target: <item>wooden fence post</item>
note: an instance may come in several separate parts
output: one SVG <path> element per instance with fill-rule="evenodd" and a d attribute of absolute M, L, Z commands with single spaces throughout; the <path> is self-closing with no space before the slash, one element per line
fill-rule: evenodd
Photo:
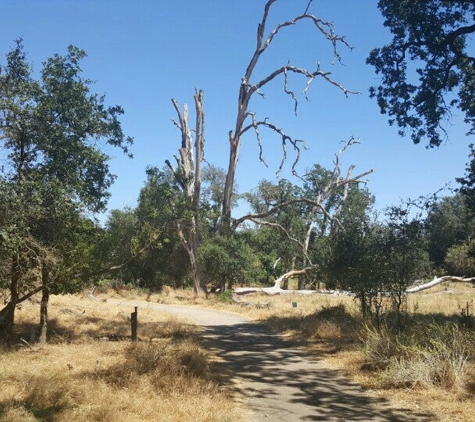
<path fill-rule="evenodd" d="M 135 307 L 135 312 L 131 313 L 131 340 L 133 341 L 137 341 L 137 331 L 138 311 L 138 307 Z"/>

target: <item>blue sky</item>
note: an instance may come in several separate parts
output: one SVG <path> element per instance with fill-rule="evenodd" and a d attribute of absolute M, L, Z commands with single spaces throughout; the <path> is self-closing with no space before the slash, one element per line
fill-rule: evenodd
<path fill-rule="evenodd" d="M 84 75 L 96 81 L 95 90 L 106 95 L 106 104 L 121 104 L 126 110 L 122 120 L 125 133 L 135 138 L 133 149 L 134 159 L 130 161 L 118 151 L 110 150 L 112 172 L 118 176 L 112 189 L 109 209 L 134 206 L 145 179 L 145 168 L 149 165 L 163 167 L 165 159 L 172 159 L 179 146 L 180 134 L 170 121 L 176 117 L 170 98 L 192 105 L 195 88 L 204 89 L 206 122 L 206 159 L 217 166 L 226 167 L 228 158 L 227 134 L 235 122 L 239 84 L 255 47 L 257 26 L 266 0 L 40 0 L 3 0 L 2 5 L 2 30 L 0 34 L 1 61 L 14 44 L 14 39 L 22 36 L 29 60 L 39 69 L 43 60 L 56 53 L 63 54 L 70 43 L 83 49 L 89 54 L 83 65 Z M 309 149 L 303 153 L 298 169 L 302 171 L 316 163 L 331 168 L 334 154 L 340 147 L 340 142 L 354 136 L 362 142 L 351 149 L 342 157 L 343 168 L 353 164 L 360 173 L 374 167 L 375 171 L 369 178 L 368 188 L 376 197 L 378 208 L 400 203 L 400 199 L 433 193 L 450 181 L 455 188 L 454 178 L 464 176 L 471 140 L 464 135 L 466 130 L 461 117 L 456 115 L 449 130 L 450 140 L 437 150 L 429 150 L 397 135 L 397 129 L 388 125 L 386 116 L 380 115 L 374 100 L 368 98 L 368 88 L 378 82 L 372 68 L 364 64 L 369 51 L 390 39 L 374 0 L 314 0 L 309 11 L 323 20 L 334 21 L 338 34 L 345 35 L 353 50 L 340 47 L 343 64 L 333 63 L 332 49 L 309 24 L 287 28 L 280 33 L 262 59 L 256 75 L 261 76 L 289 61 L 294 65 L 314 69 L 317 62 L 346 88 L 363 93 L 347 98 L 336 88 L 318 79 L 309 91 L 309 102 L 300 97 L 298 117 L 293 114 L 293 101 L 282 92 L 282 80 L 276 80 L 265 89 L 266 99 L 256 98 L 251 106 L 262 118 L 268 117 L 288 134 L 298 139 L 305 139 Z M 273 179 L 282 155 L 278 140 L 262 131 L 267 168 L 259 162 L 256 140 L 248 135 L 243 141 L 236 181 L 241 192 L 254 188 L 260 179 Z M 278 0 L 270 11 L 269 30 L 279 23 L 305 11 L 307 0 Z M 290 172 L 293 155 L 289 153 L 289 160 L 280 177 L 292 179 Z M 301 92 L 306 82 L 295 80 L 293 90 Z"/>

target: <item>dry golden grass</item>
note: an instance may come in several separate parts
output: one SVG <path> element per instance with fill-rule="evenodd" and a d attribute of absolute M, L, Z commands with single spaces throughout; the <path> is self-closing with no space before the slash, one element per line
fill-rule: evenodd
<path fill-rule="evenodd" d="M 208 364 L 210 357 L 199 345 L 197 328 L 184 320 L 171 319 L 161 313 L 144 309 L 140 313 L 140 342 L 132 343 L 127 338 L 130 328 L 129 315 L 116 306 L 107 304 L 99 298 L 61 296 L 52 298 L 50 307 L 51 337 L 49 345 L 24 345 L 17 350 L 0 352 L 0 420 L 5 421 L 158 421 L 245 421 L 244 414 L 229 391 L 221 389 Z M 27 337 L 37 321 L 38 305 L 26 304 L 17 313 L 18 339 Z"/>
<path fill-rule="evenodd" d="M 248 296 L 248 300 L 256 302 L 268 302 L 271 306 L 266 309 L 247 309 L 231 305 L 236 312 L 243 312 L 253 318 L 267 321 L 280 331 L 307 341 L 310 350 L 324 359 L 329 366 L 343 371 L 354 381 L 360 384 L 371 394 L 387 399 L 394 408 L 409 408 L 437 415 L 440 421 L 474 421 L 473 407 L 475 402 L 475 362 L 469 362 L 463 385 L 457 384 L 451 389 L 432 386 L 404 388 L 382 388 L 379 375 L 362 369 L 366 357 L 359 347 L 359 331 L 362 325 L 358 313 L 358 304 L 353 298 L 345 296 L 285 296 Z M 475 290 L 471 285 L 463 283 L 445 283 L 432 289 L 408 296 L 407 308 L 410 314 L 417 314 L 423 317 L 429 315 L 438 320 L 459 322 L 468 302 L 472 321 L 475 325 L 473 302 L 475 297 Z M 292 302 L 297 302 L 297 308 L 292 308 Z"/>
<path fill-rule="evenodd" d="M 468 283 L 454 282 L 444 282 L 430 289 L 408 296 L 408 309 L 410 313 L 433 314 L 452 315 L 456 314 L 460 315 L 463 309 L 465 309 L 468 301 L 472 313 L 474 312 L 475 286 Z"/>
<path fill-rule="evenodd" d="M 324 359 L 329 366 L 343 371 L 354 381 L 362 385 L 368 393 L 388 400 L 394 408 L 409 408 L 430 414 L 438 415 L 440 421 L 474 421 L 473 406 L 475 402 L 475 362 L 469 362 L 468 370 L 463 381 L 463 387 L 457 386 L 451 389 L 433 386 L 402 388 L 382 387 L 378 374 L 362 369 L 366 357 L 359 347 L 359 331 L 362 325 L 358 310 L 358 304 L 353 298 L 346 296 L 313 296 L 291 295 L 271 296 L 260 294 L 241 297 L 241 301 L 248 301 L 254 303 L 250 308 L 233 303 L 224 303 L 214 297 L 203 299 L 186 298 L 185 294 L 169 293 L 166 298 L 160 297 L 155 300 L 171 303 L 186 303 L 191 305 L 206 306 L 244 314 L 252 319 L 268 322 L 277 330 L 289 336 L 306 340 L 311 351 Z M 462 310 L 466 309 L 467 303 L 472 306 L 475 295 L 475 290 L 471 285 L 463 283 L 445 283 L 429 290 L 408 296 L 407 308 L 410 314 L 430 315 L 439 320 L 460 321 Z M 471 318 L 475 324 L 475 317 Z M 471 310 L 473 316 L 473 306 Z"/>
<path fill-rule="evenodd" d="M 244 411 L 229 391 L 221 390 L 209 366 L 212 356 L 200 348 L 197 328 L 188 321 L 169 317 L 150 309 L 141 309 L 139 317 L 141 342 L 133 346 L 127 338 L 130 331 L 130 312 L 104 301 L 108 297 L 130 300 L 145 300 L 156 303 L 209 307 L 242 314 L 251 319 L 268 322 L 277 330 L 287 335 L 306 340 L 311 351 L 323 359 L 330 366 L 344 371 L 350 378 L 364 386 L 369 394 L 386 398 L 395 408 L 406 407 L 439 415 L 441 421 L 472 421 L 475 392 L 475 365 L 470 362 L 463 388 L 448 390 L 431 386 L 407 388 L 382 388 L 376 373 L 361 370 L 366 357 L 357 346 L 361 324 L 358 314 L 358 303 L 349 296 L 318 295 L 310 296 L 293 295 L 271 296 L 261 294 L 239 297 L 243 301 L 253 302 L 251 306 L 228 303 L 212 295 L 208 298 L 195 298 L 192 292 L 185 290 L 176 291 L 167 288 L 160 294 L 147 294 L 131 290 L 96 292 L 94 300 L 87 295 L 53 297 L 50 307 L 51 333 L 50 344 L 40 348 L 35 345 L 32 350 L 24 344 L 19 351 L 0 353 L 0 386 L 0 421 L 35 421 L 40 420 L 63 421 L 137 421 L 233 421 L 246 420 Z M 408 309 L 410 313 L 429 314 L 456 320 L 475 296 L 475 289 L 463 283 L 451 283 L 409 296 Z M 38 319 L 38 304 L 28 304 L 17 312 L 18 336 L 27 340 Z"/>

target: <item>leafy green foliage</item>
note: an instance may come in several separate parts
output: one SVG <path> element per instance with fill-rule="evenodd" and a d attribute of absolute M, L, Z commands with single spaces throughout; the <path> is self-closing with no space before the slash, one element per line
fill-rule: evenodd
<path fill-rule="evenodd" d="M 80 63 L 86 56 L 84 51 L 70 45 L 64 56 L 55 55 L 44 62 L 37 80 L 26 58 L 21 38 L 6 56 L 6 63 L 0 66 L 0 137 L 2 166 L 0 170 L 0 189 L 2 196 L 0 223 L 0 284 L 10 290 L 10 332 L 13 325 L 13 312 L 20 293 L 24 295 L 46 285 L 53 292 L 73 291 L 80 287 L 78 274 L 88 270 L 88 258 L 92 258 L 90 243 L 97 233 L 97 228 L 86 216 L 104 209 L 109 195 L 108 190 L 114 180 L 107 163 L 109 158 L 102 149 L 105 145 L 121 148 L 126 154 L 133 140 L 124 136 L 118 117 L 124 112 L 120 106 L 105 107 L 104 97 L 90 92 L 91 81 L 82 77 Z"/>
<path fill-rule="evenodd" d="M 384 25 L 390 29 L 393 37 L 389 45 L 373 49 L 367 60 L 381 78 L 380 86 L 370 88 L 370 96 L 376 98 L 381 112 L 389 115 L 391 125 L 396 124 L 400 128 L 399 133 L 403 137 L 408 130 L 413 142 L 427 141 L 429 146 L 434 147 L 439 146 L 446 136 L 443 123 L 451 117 L 451 112 L 454 107 L 464 112 L 466 122 L 471 126 L 470 134 L 475 133 L 475 89 L 473 85 L 474 63 L 469 42 L 470 36 L 475 30 L 473 20 L 475 9 L 473 2 L 455 2 L 435 0 L 380 0 L 378 6 L 385 20 Z"/>
<path fill-rule="evenodd" d="M 211 240 L 203 244 L 200 249 L 199 256 L 202 264 L 204 275 L 209 282 L 217 283 L 221 285 L 228 284 L 228 288 L 235 282 L 244 283 L 253 279 L 253 274 L 254 264 L 256 260 L 250 247 L 243 241 L 237 237 L 226 237 L 216 236 Z"/>
<path fill-rule="evenodd" d="M 147 169 L 147 180 L 139 195 L 138 205 L 136 209 L 114 210 L 110 213 L 106 226 L 105 235 L 101 248 L 105 256 L 115 265 L 125 264 L 119 274 L 111 274 L 112 277 L 119 277 L 122 283 L 135 285 L 152 289 L 159 289 L 164 285 L 181 286 L 189 272 L 189 262 L 177 236 L 175 225 L 176 220 L 183 220 L 186 209 L 181 193 L 173 187 L 173 179 L 168 171 L 163 171 L 152 167 Z M 176 209 L 171 204 L 177 204 Z"/>
<path fill-rule="evenodd" d="M 104 97 L 90 93 L 91 81 L 81 77 L 80 61 L 86 57 L 85 52 L 70 45 L 65 56 L 54 55 L 43 64 L 40 80 L 33 80 L 31 66 L 27 63 L 21 39 L 7 56 L 6 65 L 0 68 L 0 129 L 9 164 L 3 173 L 8 180 L 26 179 L 38 183 L 59 183 L 63 194 L 90 210 L 97 211 L 104 209 L 107 192 L 114 179 L 107 165 L 108 156 L 95 146 L 100 142 L 121 148 L 126 154 L 133 139 L 124 137 L 118 118 L 124 111 L 118 106 L 107 108 L 104 104 Z"/>
<path fill-rule="evenodd" d="M 436 268 L 446 268 L 445 261 L 448 250 L 454 247 L 461 246 L 468 244 L 475 234 L 475 222 L 467 204 L 466 198 L 460 194 L 443 198 L 433 204 L 429 209 L 427 219 L 427 235 L 429 244 L 428 249 L 430 258 Z M 453 265 L 445 269 L 453 269 Z"/>
<path fill-rule="evenodd" d="M 447 251 L 444 262 L 444 266 L 448 271 L 451 274 L 462 276 L 475 274 L 475 240 L 469 241 L 471 242 L 451 246 Z"/>
<path fill-rule="evenodd" d="M 467 164 L 465 177 L 461 178 L 457 178 L 456 180 L 461 186 L 458 191 L 462 195 L 465 200 L 468 207 L 473 215 L 475 212 L 475 147 L 472 143 L 469 147 L 470 147 L 470 155 L 469 153 L 470 162 Z"/>
<path fill-rule="evenodd" d="M 359 297 L 363 314 L 375 314 L 378 321 L 383 310 L 383 298 L 389 295 L 393 306 L 399 314 L 406 288 L 415 280 L 424 276 L 430 269 L 425 240 L 424 221 L 420 216 L 412 216 L 410 206 L 389 207 L 386 213 L 387 220 L 384 224 L 367 218 L 353 224 L 349 224 L 346 229 L 334 237 L 332 243 L 332 253 L 328 268 L 331 276 L 335 278 L 339 287 L 354 291 Z"/>

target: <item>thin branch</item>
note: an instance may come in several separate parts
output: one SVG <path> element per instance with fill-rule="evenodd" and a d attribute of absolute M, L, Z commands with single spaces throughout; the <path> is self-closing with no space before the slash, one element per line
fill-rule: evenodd
<path fill-rule="evenodd" d="M 309 1 L 305 10 L 304 15 L 305 15 L 307 14 L 309 9 L 312 2 L 312 0 L 309 0 Z"/>
<path fill-rule="evenodd" d="M 276 228 L 285 234 L 290 241 L 294 243 L 301 248 L 302 252 L 309 263 L 311 264 L 311 260 L 306 251 L 303 244 L 297 239 L 290 235 L 290 233 L 281 225 L 277 223 L 261 220 L 251 218 L 248 220 L 258 225 L 267 226 L 271 227 Z"/>
<path fill-rule="evenodd" d="M 287 73 L 289 72 L 302 75 L 309 79 L 305 88 L 304 93 L 308 92 L 308 87 L 311 82 L 317 77 L 321 77 L 342 91 L 347 98 L 349 94 L 361 94 L 361 92 L 355 91 L 350 90 L 346 88 L 338 82 L 330 78 L 331 72 L 325 72 L 320 69 L 320 65 L 318 62 L 316 71 L 311 72 L 305 69 L 290 65 L 289 64 L 281 67 L 275 70 L 256 84 L 250 86 L 252 92 L 262 88 L 265 85 L 271 81 L 276 77 L 281 74 Z"/>
<path fill-rule="evenodd" d="M 294 139 L 284 133 L 283 130 L 273 124 L 266 119 L 262 121 L 257 121 L 254 113 L 249 111 L 246 115 L 251 116 L 252 122 L 248 125 L 244 127 L 240 133 L 241 136 L 250 129 L 254 129 L 259 147 L 259 160 L 265 164 L 267 168 L 268 166 L 263 156 L 263 149 L 260 136 L 258 129 L 259 126 L 263 126 L 275 132 L 280 136 L 282 141 L 281 144 L 283 152 L 282 158 L 276 173 L 278 174 L 281 172 L 287 158 L 287 152 L 286 145 L 288 141 L 297 153 L 296 158 L 292 164 L 292 173 L 296 174 L 295 168 L 299 161 L 301 153 L 301 147 L 298 145 L 301 144 L 304 149 L 307 149 L 303 140 Z"/>
<path fill-rule="evenodd" d="M 294 102 L 294 113 L 296 117 L 297 115 L 298 101 L 293 91 L 288 89 L 288 72 L 286 69 L 284 72 L 284 88 L 283 88 L 285 93 L 291 96 Z M 287 64 L 290 65 L 290 62 Z"/>

